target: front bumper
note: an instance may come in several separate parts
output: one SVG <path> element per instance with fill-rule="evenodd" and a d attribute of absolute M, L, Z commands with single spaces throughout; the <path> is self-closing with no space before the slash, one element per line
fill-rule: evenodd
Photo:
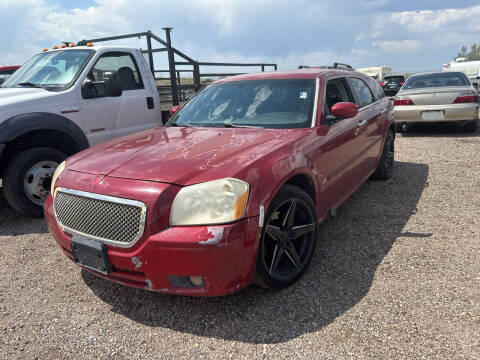
<path fill-rule="evenodd" d="M 479 106 L 478 103 L 467 103 L 465 104 L 437 105 L 417 105 L 395 106 L 393 112 L 394 121 L 397 123 L 426 123 L 449 122 L 470 121 L 477 120 L 478 116 L 478 110 Z M 439 111 L 443 114 L 441 117 L 433 119 L 428 119 L 422 114 L 429 111 Z"/>
<path fill-rule="evenodd" d="M 244 219 L 234 224 L 214 226 L 169 227 L 155 234 L 145 234 L 133 248 L 119 248 L 107 245 L 107 255 L 112 271 L 107 275 L 102 274 L 86 269 L 99 276 L 114 282 L 133 287 L 158 292 L 198 296 L 216 296 L 229 294 L 237 291 L 247 286 L 253 281 L 260 230 L 258 223 L 258 217 Z M 53 200 L 50 195 L 44 204 L 45 216 L 49 229 L 63 253 L 73 261 L 71 246 L 72 235 L 62 231 L 57 224 L 53 209 Z M 201 276 L 205 280 L 202 288 L 172 286 L 168 277 L 172 275 L 177 276 Z"/>

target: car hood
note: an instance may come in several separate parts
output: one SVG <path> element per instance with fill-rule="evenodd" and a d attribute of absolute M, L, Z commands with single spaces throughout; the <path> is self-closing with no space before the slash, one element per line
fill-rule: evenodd
<path fill-rule="evenodd" d="M 22 87 L 14 88 L 0 88 L 0 107 L 14 104 L 25 101 L 30 101 L 37 98 L 42 98 L 51 94 L 53 94 L 45 89 L 37 88 Z"/>
<path fill-rule="evenodd" d="M 106 143 L 84 151 L 70 158 L 67 163 L 67 169 L 87 173 L 116 177 L 171 183 L 181 185 L 187 185 L 225 177 L 231 177 L 266 153 L 273 150 L 294 140 L 303 133 L 301 129 L 288 130 L 284 129 L 240 129 L 172 127 L 160 127 Z"/>

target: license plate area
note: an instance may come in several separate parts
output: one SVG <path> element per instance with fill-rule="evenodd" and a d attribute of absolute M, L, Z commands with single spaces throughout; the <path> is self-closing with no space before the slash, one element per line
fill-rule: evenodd
<path fill-rule="evenodd" d="M 442 111 L 433 110 L 431 111 L 423 111 L 422 114 L 422 119 L 425 120 L 443 120 L 444 118 L 444 112 Z"/>
<path fill-rule="evenodd" d="M 75 263 L 76 263 L 82 266 L 106 275 L 110 273 L 111 269 L 108 260 L 105 244 L 99 241 L 75 234 L 72 237 L 71 245 Z"/>

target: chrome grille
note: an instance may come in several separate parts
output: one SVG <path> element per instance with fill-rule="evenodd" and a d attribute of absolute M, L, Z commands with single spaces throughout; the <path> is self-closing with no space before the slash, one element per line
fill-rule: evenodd
<path fill-rule="evenodd" d="M 83 235 L 117 246 L 124 247 L 132 246 L 143 234 L 145 222 L 146 211 L 146 207 L 144 203 L 138 201 L 90 193 L 67 189 L 62 188 L 58 188 L 55 193 L 54 202 L 55 213 L 57 221 L 62 229 L 67 232 Z"/>

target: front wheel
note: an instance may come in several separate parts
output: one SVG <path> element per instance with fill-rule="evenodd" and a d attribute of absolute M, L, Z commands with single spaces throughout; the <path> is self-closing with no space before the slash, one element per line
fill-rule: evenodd
<path fill-rule="evenodd" d="M 5 170 L 3 181 L 3 192 L 5 199 L 14 210 L 25 215 L 36 217 L 41 217 L 43 213 L 42 205 L 50 191 L 51 181 L 56 168 L 67 156 L 61 152 L 57 150 L 49 148 L 33 148 L 21 152 L 9 162 Z"/>
<path fill-rule="evenodd" d="M 294 283 L 303 273 L 311 260 L 315 246 L 318 221 L 314 202 L 306 192 L 296 186 L 284 185 L 273 200 L 267 212 L 259 243 L 256 267 L 255 283 L 260 286 L 273 289 L 284 288 Z"/>
<path fill-rule="evenodd" d="M 387 132 L 379 163 L 377 169 L 372 175 L 372 179 L 383 180 L 390 179 L 393 173 L 394 159 L 394 142 L 395 138 L 394 134 L 390 128 Z"/>

